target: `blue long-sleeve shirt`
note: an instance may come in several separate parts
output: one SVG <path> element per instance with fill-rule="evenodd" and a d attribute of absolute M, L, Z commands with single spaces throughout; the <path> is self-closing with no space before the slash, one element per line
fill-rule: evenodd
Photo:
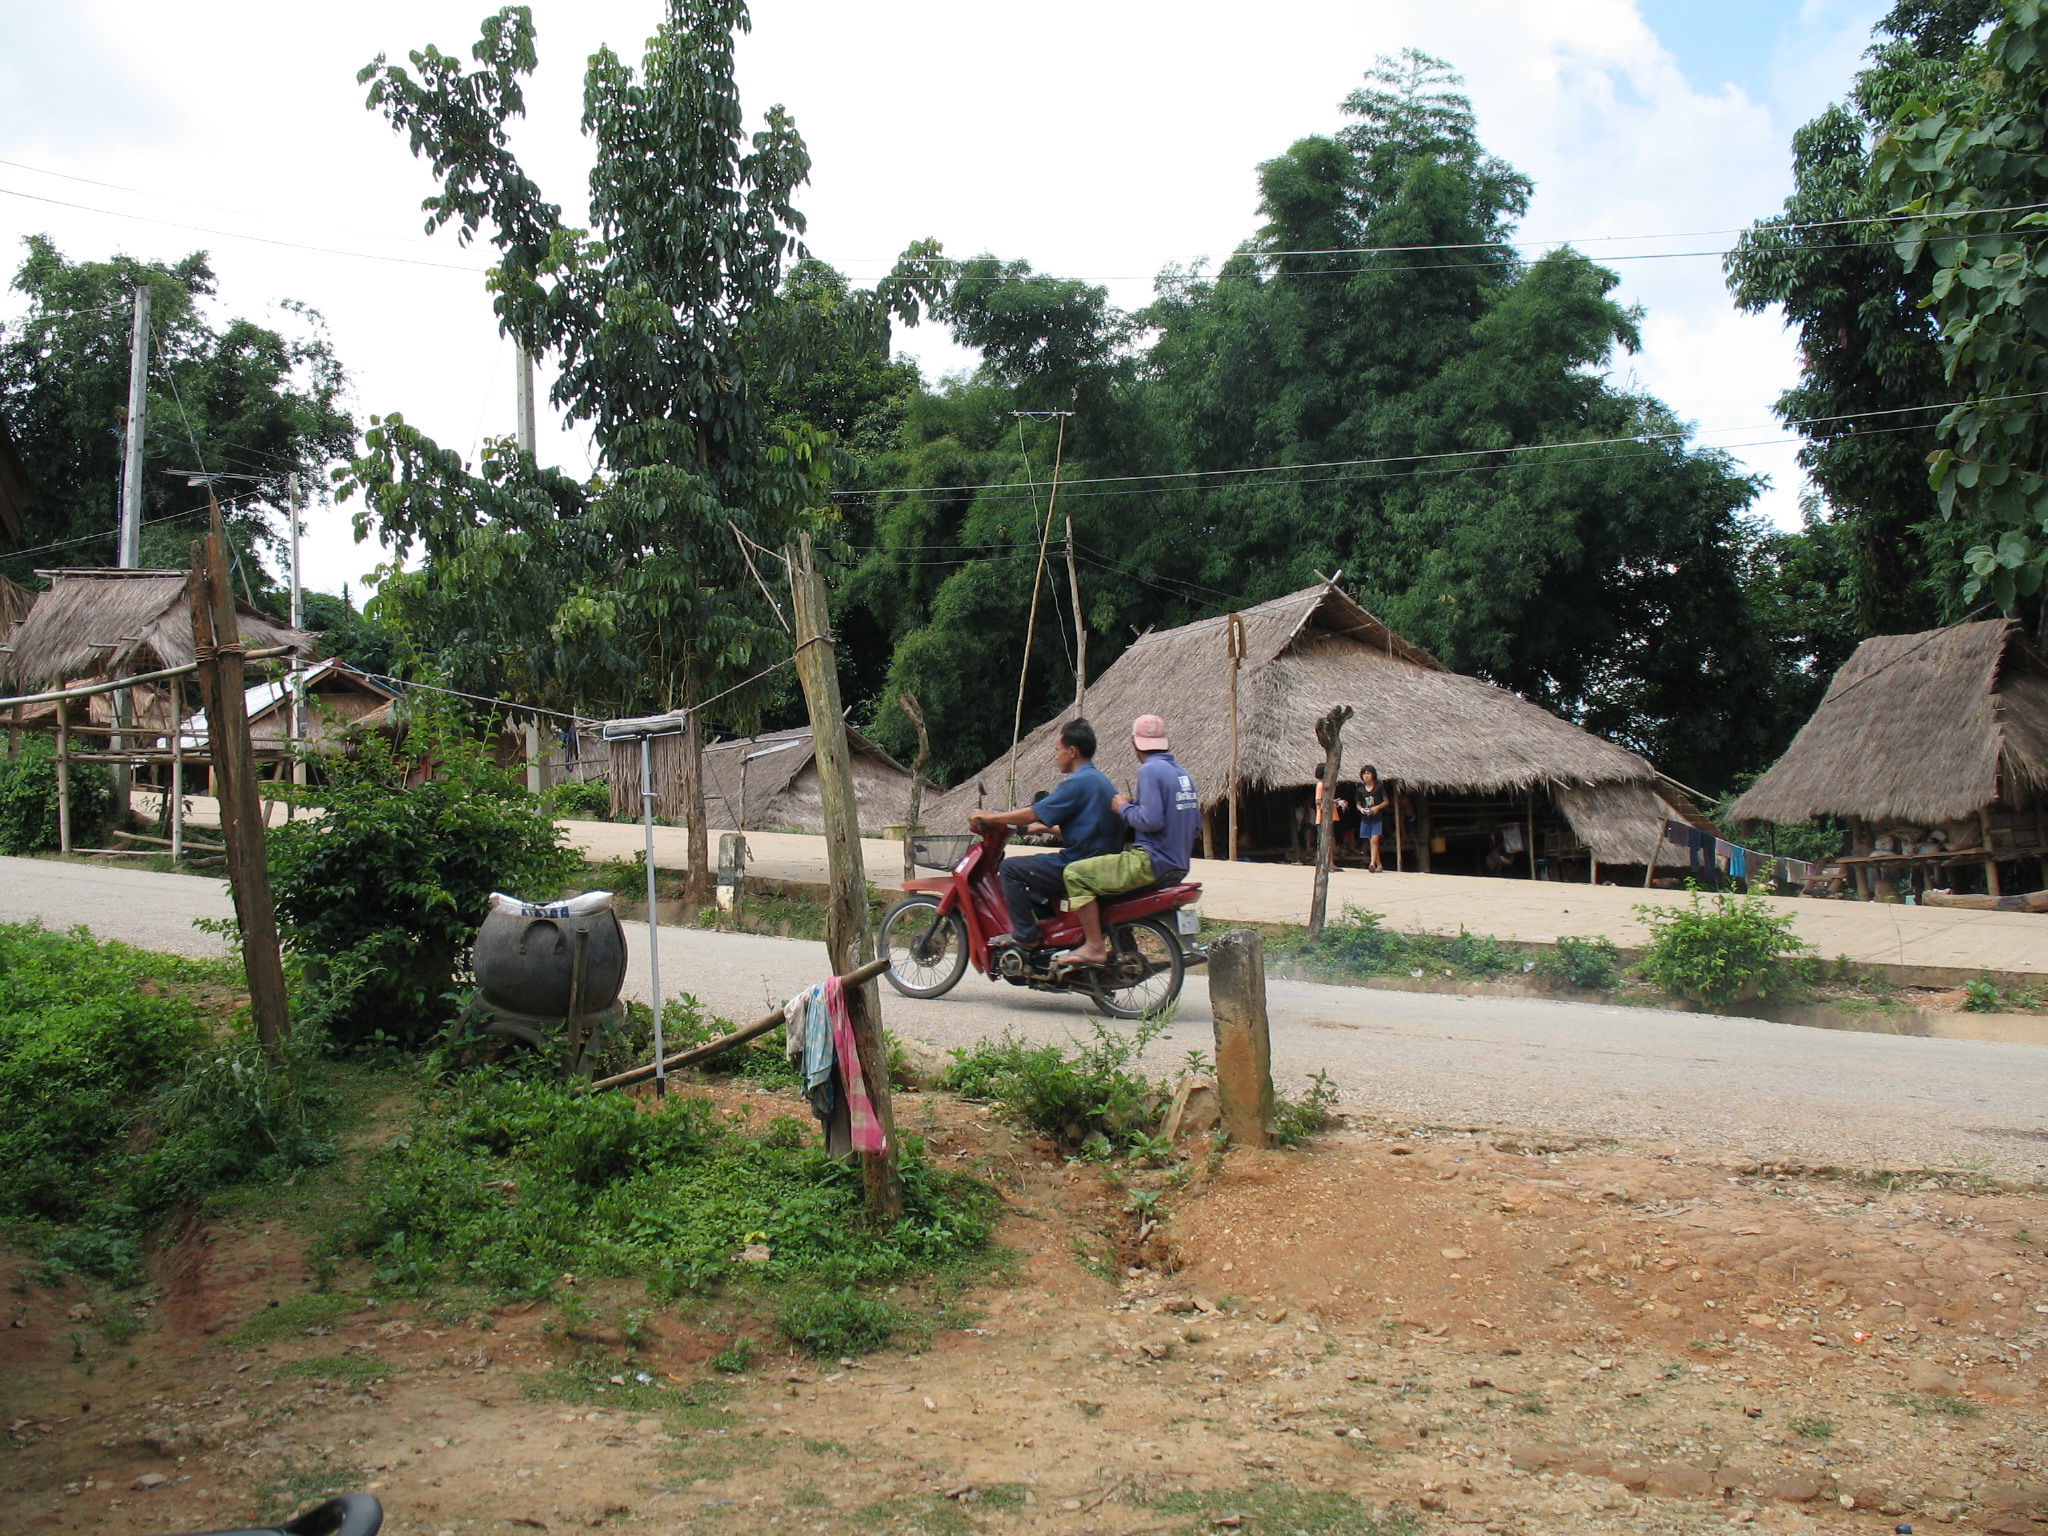
<path fill-rule="evenodd" d="M 1123 820 L 1136 832 L 1136 843 L 1149 854 L 1156 878 L 1163 879 L 1186 872 L 1201 822 L 1200 797 L 1191 777 L 1167 751 L 1148 755 L 1140 768 L 1133 797 L 1122 809 Z"/>
<path fill-rule="evenodd" d="M 1091 762 L 1083 761 L 1050 792 L 1033 802 L 1034 813 L 1043 824 L 1060 827 L 1064 845 L 1052 855 L 1059 867 L 1075 860 L 1119 852 L 1124 838 L 1111 804 L 1116 792 L 1113 783 Z"/>

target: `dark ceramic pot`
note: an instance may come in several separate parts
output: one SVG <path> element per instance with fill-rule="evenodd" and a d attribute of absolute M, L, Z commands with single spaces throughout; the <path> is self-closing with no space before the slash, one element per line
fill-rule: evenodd
<path fill-rule="evenodd" d="M 588 934 L 580 1012 L 587 1016 L 609 1007 L 618 997 L 625 975 L 628 951 L 617 913 L 607 909 L 581 917 L 530 917 L 495 908 L 481 926 L 473 951 L 473 973 L 487 1003 L 510 1012 L 540 1017 L 565 1018 L 569 1012 L 578 933 Z"/>

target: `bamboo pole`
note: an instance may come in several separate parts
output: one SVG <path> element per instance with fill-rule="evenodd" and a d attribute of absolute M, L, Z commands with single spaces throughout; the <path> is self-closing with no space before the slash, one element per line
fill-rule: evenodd
<path fill-rule="evenodd" d="M 72 850 L 72 833 L 69 760 L 68 700 L 58 700 L 56 707 L 56 762 L 55 766 L 58 800 L 59 852 L 68 855 Z"/>
<path fill-rule="evenodd" d="M 15 707 L 87 698 L 162 680 L 195 676 L 201 669 L 201 663 L 195 662 L 102 682 L 0 699 L 0 707 Z M 246 651 L 241 658 L 244 662 L 271 660 L 292 654 L 295 647 L 277 646 Z"/>
<path fill-rule="evenodd" d="M 1239 693 L 1240 671 L 1246 652 L 1245 628 L 1240 614 L 1231 613 L 1226 620 L 1226 644 L 1231 663 L 1230 686 L 1230 735 L 1228 823 L 1228 859 L 1235 864 L 1240 854 L 1239 824 L 1241 791 Z"/>
<path fill-rule="evenodd" d="M 1986 851 L 1984 865 L 1987 893 L 1993 896 L 2003 895 L 2002 886 L 1997 864 L 1990 817 L 1986 808 L 1980 807 L 1978 814 L 1981 840 Z"/>
<path fill-rule="evenodd" d="M 171 798 L 168 808 L 171 852 L 174 859 L 182 857 L 184 849 L 183 811 L 184 773 L 183 745 L 184 723 L 182 687 L 180 681 L 173 681 L 171 688 L 171 744 L 172 760 L 169 789 Z"/>
<path fill-rule="evenodd" d="M 1533 882 L 1537 877 L 1537 858 L 1534 837 L 1534 793 L 1533 788 L 1525 794 L 1525 840 L 1529 877 Z"/>
<path fill-rule="evenodd" d="M 723 1037 L 665 1057 L 660 1064 L 664 1072 L 705 1060 L 763 1035 L 785 1023 L 785 1014 L 778 1008 L 752 1023 Z M 646 1081 L 655 1075 L 656 1064 L 648 1063 L 587 1085 L 592 1092 Z M 885 957 L 868 962 L 839 978 L 849 992 L 889 970 L 889 959 Z"/>
<path fill-rule="evenodd" d="M 1396 872 L 1405 872 L 1404 832 L 1402 810 L 1402 791 L 1397 787 L 1385 790 L 1395 826 L 1396 860 Z"/>

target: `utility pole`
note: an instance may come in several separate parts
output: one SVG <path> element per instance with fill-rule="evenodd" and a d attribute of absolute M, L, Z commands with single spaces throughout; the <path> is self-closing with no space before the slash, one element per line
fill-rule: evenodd
<path fill-rule="evenodd" d="M 150 322 L 150 289 L 142 285 L 135 290 L 131 347 L 131 364 L 123 473 L 118 565 L 131 569 L 139 565 L 139 542 L 142 508 L 144 450 Z"/>
<path fill-rule="evenodd" d="M 518 446 L 531 457 L 535 454 L 536 428 L 533 358 L 523 345 L 515 343 L 516 434 Z"/>
<path fill-rule="evenodd" d="M 117 564 L 124 568 L 138 567 L 142 504 L 150 326 L 150 290 L 146 284 L 134 289 L 130 379 L 123 466 Z M 132 718 L 132 697 L 125 688 L 112 697 L 114 732 L 110 744 L 116 754 L 128 748 L 127 728 Z M 131 775 L 126 762 L 115 762 L 112 777 L 114 824 L 124 823 L 130 811 Z"/>
<path fill-rule="evenodd" d="M 289 562 L 289 625 L 295 631 L 303 631 L 300 523 L 303 498 L 303 479 L 295 471 L 288 478 Z M 292 778 L 294 785 L 302 786 L 306 783 L 305 740 L 305 700 L 304 677 L 301 659 L 295 650 L 290 661 L 290 693 L 289 737 L 292 754 Z"/>

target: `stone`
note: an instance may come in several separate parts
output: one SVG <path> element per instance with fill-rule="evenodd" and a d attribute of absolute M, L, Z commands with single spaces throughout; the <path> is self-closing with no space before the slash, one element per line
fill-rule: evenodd
<path fill-rule="evenodd" d="M 153 1490 L 164 1486 L 170 1482 L 169 1477 L 162 1473 L 151 1472 L 140 1475 L 134 1479 L 131 1486 L 135 1489 L 145 1491 Z"/>
<path fill-rule="evenodd" d="M 1187 1074 L 1180 1079 L 1161 1126 L 1161 1135 L 1170 1142 L 1177 1143 L 1186 1137 L 1210 1134 L 1221 1122 L 1221 1105 L 1215 1080 L 1207 1075 Z"/>
<path fill-rule="evenodd" d="M 1572 1459 L 1574 1454 L 1568 1448 L 1548 1442 L 1528 1441 L 1509 1446 L 1508 1454 L 1511 1464 L 1520 1470 L 1532 1472 L 1556 1467 Z"/>
<path fill-rule="evenodd" d="M 1418 1507 L 1424 1511 L 1437 1512 L 1444 1511 L 1448 1506 L 1448 1501 L 1442 1493 L 1434 1492 L 1427 1492 L 1420 1495 L 1417 1500 Z"/>
<path fill-rule="evenodd" d="M 1617 1465 L 1610 1470 L 1610 1478 L 1632 1492 L 1643 1492 L 1647 1490 L 1652 1476 L 1652 1468 L 1642 1465 Z"/>
<path fill-rule="evenodd" d="M 1965 1381 L 1959 1373 L 1928 1363 L 1920 1362 L 1907 1366 L 1905 1373 L 1906 1386 L 1915 1391 L 1952 1395 L 1960 1394 L 1965 1388 Z"/>
<path fill-rule="evenodd" d="M 2033 1520 L 2026 1515 L 2008 1512 L 1988 1514 L 1979 1521 L 1979 1529 L 1993 1536 L 2038 1536 L 2037 1528 Z"/>
<path fill-rule="evenodd" d="M 1719 1492 L 1714 1475 L 1710 1470 L 1684 1464 L 1663 1464 L 1651 1470 L 1645 1490 L 1653 1495 L 1678 1498 L 1712 1498 Z"/>
<path fill-rule="evenodd" d="M 1988 1509 L 2038 1516 L 2048 1516 L 2048 1485 L 2034 1484 L 1987 1484 L 1977 1491 L 1976 1498 Z"/>
<path fill-rule="evenodd" d="M 1763 1498 L 1785 1503 L 1811 1503 L 1820 1498 L 1823 1490 L 1819 1481 L 1809 1477 L 1791 1476 L 1776 1479 L 1765 1484 L 1759 1491 Z"/>
<path fill-rule="evenodd" d="M 950 1054 L 919 1041 L 896 1037 L 891 1051 L 893 1072 L 902 1086 L 916 1090 L 932 1089 L 951 1064 Z"/>

